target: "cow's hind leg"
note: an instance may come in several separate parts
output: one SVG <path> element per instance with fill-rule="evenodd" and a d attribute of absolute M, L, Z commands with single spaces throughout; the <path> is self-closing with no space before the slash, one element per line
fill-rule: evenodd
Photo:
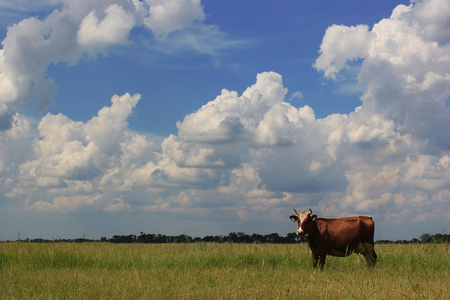
<path fill-rule="evenodd" d="M 374 245 L 372 244 L 363 242 L 364 247 L 366 251 L 365 252 L 364 256 L 366 260 L 367 264 L 367 265 L 369 268 L 373 268 L 375 266 L 376 262 L 377 256 L 374 250 Z"/>

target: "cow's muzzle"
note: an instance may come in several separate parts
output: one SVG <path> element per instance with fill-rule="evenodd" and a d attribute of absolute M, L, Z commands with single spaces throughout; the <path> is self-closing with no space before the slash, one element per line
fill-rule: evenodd
<path fill-rule="evenodd" d="M 297 236 L 301 237 L 305 235 L 306 234 L 302 231 L 296 231 Z"/>

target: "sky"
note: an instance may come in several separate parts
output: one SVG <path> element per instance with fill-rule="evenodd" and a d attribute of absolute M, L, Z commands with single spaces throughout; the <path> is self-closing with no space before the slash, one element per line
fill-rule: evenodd
<path fill-rule="evenodd" d="M 415 239 L 424 233 L 448 233 L 450 227 L 450 2 L 446 0 L 403 1 L 209 0 L 0 0 L 0 240 L 35 238 L 98 238 L 140 233 L 185 234 L 192 236 L 221 235 L 236 232 L 285 235 L 296 230 L 296 225 L 289 220 L 294 208 L 328 218 L 370 214 L 375 222 L 375 240 Z"/>

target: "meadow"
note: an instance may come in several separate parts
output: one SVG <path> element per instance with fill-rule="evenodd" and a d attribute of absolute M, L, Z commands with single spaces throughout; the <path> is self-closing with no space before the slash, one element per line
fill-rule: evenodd
<path fill-rule="evenodd" d="M 450 292 L 450 248 L 448 244 L 391 244 L 374 246 L 379 258 L 376 267 L 371 270 L 366 268 L 364 258 L 355 254 L 346 258 L 327 257 L 327 263 L 323 271 L 313 269 L 307 244 L 234 244 L 230 243 L 144 244 L 76 243 L 58 243 L 44 244 L 13 242 L 0 244 L 1 272 L 1 299 L 8 299 L 448 299 Z"/>

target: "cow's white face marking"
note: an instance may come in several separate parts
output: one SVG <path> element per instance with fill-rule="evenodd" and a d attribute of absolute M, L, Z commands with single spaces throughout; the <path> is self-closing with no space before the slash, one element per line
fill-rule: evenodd
<path fill-rule="evenodd" d="M 299 225 L 298 229 L 296 233 L 298 234 L 296 235 L 302 235 L 303 233 L 303 228 L 302 230 L 301 225 L 306 218 L 307 218 L 310 213 L 311 212 L 301 212 L 298 217 L 299 219 Z"/>

